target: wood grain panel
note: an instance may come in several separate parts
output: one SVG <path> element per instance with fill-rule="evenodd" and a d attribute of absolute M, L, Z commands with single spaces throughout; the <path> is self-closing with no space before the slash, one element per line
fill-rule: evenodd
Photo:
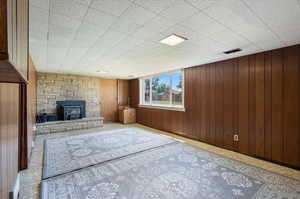
<path fill-rule="evenodd" d="M 228 149 L 233 150 L 249 155 L 300 168 L 300 120 L 300 45 L 285 48 L 232 59 L 185 69 L 185 112 L 146 109 L 138 107 L 139 91 L 139 80 L 130 80 L 130 96 L 138 111 L 138 122 L 150 126 L 198 140 Z M 233 141 L 233 134 L 239 134 L 239 142 Z"/>
<path fill-rule="evenodd" d="M 266 53 L 265 54 L 265 94 L 264 92 L 265 98 L 265 118 L 264 122 L 265 126 L 265 155 L 264 159 L 271 160 L 272 154 L 272 59 L 271 61 L 272 52 L 268 52 Z"/>
<path fill-rule="evenodd" d="M 254 56 L 256 57 L 255 70 L 255 86 L 256 84 L 255 91 L 255 101 L 256 101 L 255 105 L 256 109 L 255 114 L 255 119 L 256 123 L 255 128 L 255 139 L 256 146 L 255 155 L 260 157 L 264 157 L 264 144 L 265 136 L 264 131 L 265 123 L 264 125 L 265 119 L 265 101 L 264 97 L 265 91 L 265 71 L 264 66 L 265 68 L 264 59 L 264 55 L 265 54 L 261 53 Z"/>
<path fill-rule="evenodd" d="M 135 80 L 130 80 L 129 85 L 129 94 L 130 92 L 129 98 L 130 96 L 129 101 L 131 102 L 129 102 L 131 107 L 138 107 L 139 103 L 139 80 L 137 79 L 133 79 Z"/>
<path fill-rule="evenodd" d="M 250 57 L 246 56 L 238 59 L 238 118 L 239 146 L 239 151 L 242 153 L 249 154 L 249 142 L 248 144 L 249 138 L 249 58 Z"/>
<path fill-rule="evenodd" d="M 34 128 L 36 124 L 37 104 L 37 73 L 33 62 L 30 56 L 29 58 L 29 63 L 27 91 L 27 133 L 28 137 L 27 138 L 28 158 L 30 157 L 31 151 L 31 145 L 36 136 L 36 132 L 35 132 Z"/>
<path fill-rule="evenodd" d="M 284 162 L 288 163 L 288 164 L 296 166 L 300 164 L 299 155 L 299 146 L 300 142 L 299 137 L 300 139 L 299 131 L 300 133 L 299 124 L 300 126 L 299 119 L 299 103 L 300 99 L 299 97 L 300 93 L 299 86 L 300 69 L 299 58 L 299 47 L 297 46 L 284 49 L 284 110 L 283 122 L 284 138 Z"/>
<path fill-rule="evenodd" d="M 127 80 L 118 80 L 118 105 L 129 105 L 129 100 L 128 102 L 129 96 L 129 81 Z"/>
<path fill-rule="evenodd" d="M 216 104 L 215 104 L 217 112 L 216 113 L 216 130 L 215 145 L 218 146 L 223 147 L 224 129 L 224 116 L 223 118 L 224 112 L 224 100 L 223 102 L 224 96 L 224 87 L 224 83 L 223 85 L 224 79 L 224 69 L 223 64 L 219 62 L 219 63 L 216 64 Z"/>
<path fill-rule="evenodd" d="M 19 127 L 18 129 L 19 121 L 19 84 L 14 84 L 0 83 L 0 177 L 1 175 L 0 182 L 0 199 L 8 199 L 8 195 L 12 188 L 15 182 L 18 171 L 18 141 Z"/>
<path fill-rule="evenodd" d="M 249 145 L 249 154 L 255 156 L 256 152 L 256 100 L 255 96 L 256 92 L 256 77 L 255 79 L 256 72 L 255 67 L 256 61 L 256 57 L 255 55 L 251 55 L 250 57 L 249 55 L 249 135 L 249 141 L 248 139 Z"/>
<path fill-rule="evenodd" d="M 225 90 L 224 94 L 224 115 L 223 113 L 224 119 L 224 128 L 223 126 L 224 134 L 224 147 L 231 150 L 234 150 L 233 136 L 235 132 L 234 126 L 235 114 L 235 109 L 234 105 L 235 99 L 234 100 L 235 94 L 234 77 L 235 67 L 234 62 L 233 60 L 229 60 L 224 63 L 224 92 Z"/>
<path fill-rule="evenodd" d="M 271 90 L 272 96 L 272 126 L 272 136 L 271 159 L 275 161 L 282 162 L 283 160 L 283 51 L 281 48 L 280 50 L 276 50 L 272 51 L 271 55 L 272 69 L 272 86 Z"/>
<path fill-rule="evenodd" d="M 117 80 L 111 79 L 100 79 L 100 90 L 101 104 L 100 108 L 101 108 L 100 112 L 105 121 L 117 121 L 118 116 L 117 114 L 118 110 L 117 97 Z"/>

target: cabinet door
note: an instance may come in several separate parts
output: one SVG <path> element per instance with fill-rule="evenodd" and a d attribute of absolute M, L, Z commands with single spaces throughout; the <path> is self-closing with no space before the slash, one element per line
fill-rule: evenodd
<path fill-rule="evenodd" d="M 28 7 L 28 0 L 16 1 L 18 0 L 7 0 L 7 40 L 9 61 L 17 70 L 23 78 L 25 80 L 27 80 L 28 64 Z"/>

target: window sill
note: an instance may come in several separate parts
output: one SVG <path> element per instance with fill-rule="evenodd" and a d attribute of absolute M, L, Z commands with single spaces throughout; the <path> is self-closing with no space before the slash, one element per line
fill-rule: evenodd
<path fill-rule="evenodd" d="M 183 107 L 173 107 L 165 106 L 149 105 L 145 105 L 139 104 L 139 107 L 143 108 L 156 109 L 168 110 L 175 111 L 180 111 L 185 112 L 185 108 Z"/>

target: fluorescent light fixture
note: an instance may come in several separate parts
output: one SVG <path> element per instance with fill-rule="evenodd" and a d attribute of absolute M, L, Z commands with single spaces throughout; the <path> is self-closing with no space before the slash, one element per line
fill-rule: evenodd
<path fill-rule="evenodd" d="M 175 46 L 187 40 L 187 38 L 182 37 L 175 34 L 173 34 L 171 35 L 166 38 L 161 40 L 160 43 L 161 43 L 171 46 Z"/>

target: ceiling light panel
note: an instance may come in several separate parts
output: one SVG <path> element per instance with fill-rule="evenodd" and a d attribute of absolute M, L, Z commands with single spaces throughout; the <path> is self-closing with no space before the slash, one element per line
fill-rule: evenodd
<path fill-rule="evenodd" d="M 160 41 L 160 43 L 162 43 L 170 46 L 174 46 L 178 45 L 183 42 L 187 40 L 186 38 L 173 34 L 168 37 Z"/>

